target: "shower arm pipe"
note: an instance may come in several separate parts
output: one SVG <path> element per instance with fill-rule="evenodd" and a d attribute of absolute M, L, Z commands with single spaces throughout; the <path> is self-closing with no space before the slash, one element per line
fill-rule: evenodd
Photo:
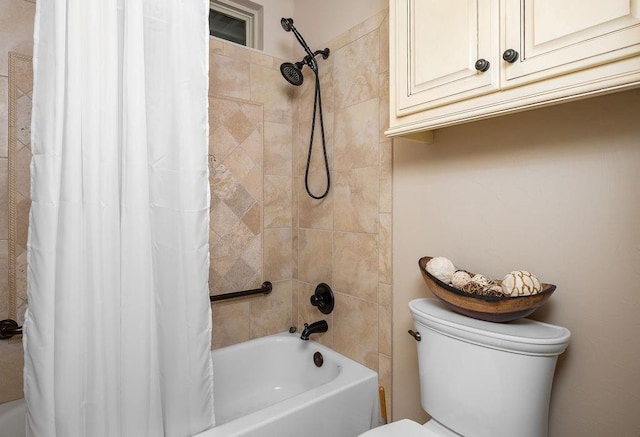
<path fill-rule="evenodd" d="M 319 55 L 322 55 L 323 59 L 327 59 L 328 58 L 330 53 L 330 49 L 328 48 L 323 49 L 325 50 L 317 50 L 314 52 L 308 55 L 303 58 L 303 62 L 307 63 L 308 64 L 310 63 L 312 59 Z"/>
<path fill-rule="evenodd" d="M 211 302 L 214 302 L 231 299 L 248 296 L 259 294 L 270 294 L 273 288 L 271 281 L 264 281 L 260 288 L 241 291 L 209 296 Z"/>
<path fill-rule="evenodd" d="M 330 48 L 326 48 L 323 50 L 318 50 L 305 56 L 300 62 L 296 62 L 295 65 L 298 69 L 302 69 L 305 64 L 311 68 L 314 73 L 318 74 L 318 65 L 315 57 L 322 54 L 323 59 L 328 59 L 330 52 Z"/>

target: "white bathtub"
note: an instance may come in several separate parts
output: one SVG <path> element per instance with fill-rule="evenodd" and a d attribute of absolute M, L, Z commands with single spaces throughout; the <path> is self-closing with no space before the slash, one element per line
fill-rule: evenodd
<path fill-rule="evenodd" d="M 25 423 L 26 405 L 23 399 L 1 404 L 0 405 L 0 437 L 25 437 Z"/>
<path fill-rule="evenodd" d="M 230 437 L 234 436 L 273 437 L 354 437 L 378 424 L 379 414 L 377 373 L 314 341 L 301 341 L 298 334 L 283 333 L 257 339 L 212 351 L 214 366 L 214 407 L 216 418 L 216 427 L 202 433 L 196 437 Z M 314 352 L 321 352 L 324 362 L 322 367 L 316 367 L 313 358 Z"/>
<path fill-rule="evenodd" d="M 211 351 L 214 367 L 214 407 L 217 426 L 202 433 L 196 437 L 233 437 L 238 436 L 271 437 L 354 437 L 379 424 L 378 384 L 375 372 L 314 341 L 301 341 L 298 334 L 282 333 Z M 4 437 L 23 437 L 25 406 L 22 400 L 0 405 L 0 434 Z M 319 351 L 323 357 L 323 365 L 317 368 L 312 357 Z"/>

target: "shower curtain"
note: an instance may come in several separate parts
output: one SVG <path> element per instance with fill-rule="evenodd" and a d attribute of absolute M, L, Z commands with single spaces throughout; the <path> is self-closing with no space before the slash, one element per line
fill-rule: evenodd
<path fill-rule="evenodd" d="M 208 0 L 49 0 L 36 2 L 32 128 L 32 194 L 28 246 L 28 311 L 24 327 L 25 365 L 24 378 L 28 435 L 66 437 L 102 437 L 191 436 L 213 425 L 213 378 L 210 354 L 211 312 L 208 296 L 208 265 L 209 193 L 207 160 L 208 122 Z"/>

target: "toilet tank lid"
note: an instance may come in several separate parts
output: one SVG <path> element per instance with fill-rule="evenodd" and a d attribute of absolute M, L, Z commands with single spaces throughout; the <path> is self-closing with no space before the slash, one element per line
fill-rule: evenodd
<path fill-rule="evenodd" d="M 527 319 L 522 319 L 506 323 L 495 323 L 474 319 L 451 311 L 438 301 L 434 299 L 423 298 L 413 300 L 408 304 L 416 322 L 436 331 L 468 342 L 509 352 L 531 355 L 539 355 L 548 356 L 561 354 L 569 343 L 570 331 L 563 327 Z"/>

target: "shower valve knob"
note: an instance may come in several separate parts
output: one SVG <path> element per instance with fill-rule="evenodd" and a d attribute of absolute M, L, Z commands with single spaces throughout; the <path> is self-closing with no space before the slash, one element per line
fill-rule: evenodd
<path fill-rule="evenodd" d="M 333 311 L 334 307 L 334 296 L 329 284 L 321 283 L 316 287 L 314 295 L 312 295 L 310 299 L 310 303 L 315 306 L 324 314 L 329 314 Z"/>
<path fill-rule="evenodd" d="M 490 62 L 485 59 L 481 58 L 476 61 L 474 66 L 477 71 L 481 72 L 486 72 L 490 67 Z"/>
<path fill-rule="evenodd" d="M 509 63 L 513 63 L 517 61 L 519 57 L 519 55 L 517 51 L 513 49 L 507 49 L 503 54 L 502 56 L 503 60 L 504 60 Z"/>

